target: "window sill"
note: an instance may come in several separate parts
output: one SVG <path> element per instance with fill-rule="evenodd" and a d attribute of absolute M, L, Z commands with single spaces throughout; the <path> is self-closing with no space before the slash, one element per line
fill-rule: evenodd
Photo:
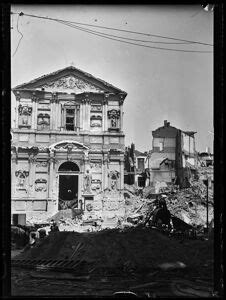
<path fill-rule="evenodd" d="M 108 127 L 108 131 L 118 131 L 121 130 L 117 127 L 113 128 L 115 127 L 111 128 L 113 127 L 109 128 Z"/>

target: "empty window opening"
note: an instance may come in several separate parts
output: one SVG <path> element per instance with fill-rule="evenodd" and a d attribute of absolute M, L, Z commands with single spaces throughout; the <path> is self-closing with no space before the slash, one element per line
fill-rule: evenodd
<path fill-rule="evenodd" d="M 74 131 L 75 125 L 75 109 L 66 109 L 66 130 L 70 131 Z"/>

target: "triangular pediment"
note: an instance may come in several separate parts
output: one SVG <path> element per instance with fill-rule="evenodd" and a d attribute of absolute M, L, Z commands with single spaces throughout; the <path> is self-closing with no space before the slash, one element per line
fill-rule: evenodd
<path fill-rule="evenodd" d="M 104 81 L 93 76 L 76 68 L 71 66 L 67 68 L 59 70 L 53 73 L 48 74 L 33 80 L 27 83 L 18 86 L 13 89 L 16 90 L 20 90 L 24 89 L 33 90 L 44 90 L 48 92 L 60 92 L 73 93 L 77 94 L 90 92 L 97 93 L 122 93 L 126 94 L 125 92 Z"/>

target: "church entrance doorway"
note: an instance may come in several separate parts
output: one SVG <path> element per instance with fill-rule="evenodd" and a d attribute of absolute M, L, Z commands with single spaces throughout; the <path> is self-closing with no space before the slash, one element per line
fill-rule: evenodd
<path fill-rule="evenodd" d="M 66 162 L 61 165 L 60 166 L 58 171 L 59 173 L 59 204 L 58 208 L 59 210 L 66 209 L 77 208 L 78 206 L 78 197 L 79 175 L 79 168 L 76 163 L 70 162 Z"/>

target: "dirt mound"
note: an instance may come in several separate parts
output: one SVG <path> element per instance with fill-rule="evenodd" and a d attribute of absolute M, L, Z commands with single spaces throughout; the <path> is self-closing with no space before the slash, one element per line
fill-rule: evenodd
<path fill-rule="evenodd" d="M 130 270 L 142 271 L 157 267 L 160 263 L 180 261 L 188 265 L 199 265 L 207 259 L 211 259 L 212 252 L 206 241 L 192 241 L 187 245 L 182 244 L 178 241 L 170 238 L 154 230 L 138 228 L 132 228 L 122 231 L 116 229 L 110 230 L 104 230 L 99 232 L 93 233 L 56 232 L 47 237 L 44 241 L 35 247 L 17 256 L 17 259 L 71 259 L 84 262 L 88 268 L 103 269 L 116 269 L 121 271 Z M 196 243 L 195 247 L 191 246 L 190 243 Z"/>

